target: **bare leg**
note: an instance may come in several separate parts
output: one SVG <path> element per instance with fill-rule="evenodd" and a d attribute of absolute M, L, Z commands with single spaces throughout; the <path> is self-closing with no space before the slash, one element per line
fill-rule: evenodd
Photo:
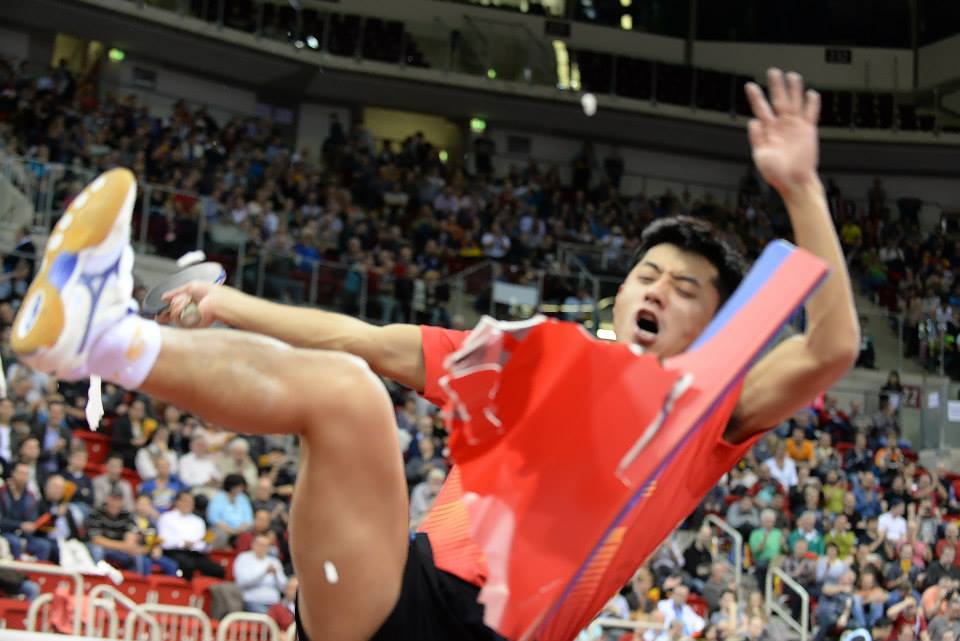
<path fill-rule="evenodd" d="M 360 359 L 339 353 L 296 349 L 268 338 L 229 330 L 181 330 L 164 328 L 161 354 L 141 390 L 226 427 L 248 433 L 293 433 L 301 436 L 301 462 L 291 512 L 290 541 L 294 564 L 300 583 L 300 612 L 306 631 L 312 640 L 368 640 L 388 617 L 399 595 L 407 551 L 407 501 L 404 477 L 392 408 L 384 387 Z M 338 569 L 339 581 L 333 585 L 325 578 L 324 563 L 329 561 Z"/>

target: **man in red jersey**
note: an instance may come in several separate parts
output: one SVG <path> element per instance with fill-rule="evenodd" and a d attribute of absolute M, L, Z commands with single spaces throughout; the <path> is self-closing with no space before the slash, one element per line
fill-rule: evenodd
<path fill-rule="evenodd" d="M 60 304 L 60 300 L 88 300 L 74 293 L 73 269 L 101 289 L 107 232 L 79 235 L 66 228 L 71 223 L 114 225 L 113 218 L 76 209 L 47 251 L 45 265 L 14 326 L 14 348 L 34 367 L 75 377 L 93 374 L 156 396 L 242 432 L 297 432 L 304 443 L 290 526 L 291 549 L 300 582 L 297 615 L 301 640 L 415 639 L 419 641 L 500 638 L 484 622 L 477 595 L 487 576 L 483 557 L 467 532 L 455 468 L 436 506 L 416 537 L 406 535 L 406 498 L 393 421 L 381 387 L 358 361 L 334 352 L 358 355 L 377 373 L 411 387 L 438 404 L 446 400 L 438 382 L 445 357 L 461 346 L 466 333 L 406 325 L 376 327 L 338 314 L 281 306 L 223 287 L 194 283 L 173 294 L 170 318 L 178 319 L 190 300 L 198 303 L 201 327 L 219 321 L 240 330 L 275 337 L 299 350 L 240 331 L 170 329 L 128 316 L 115 320 L 92 285 L 93 308 L 82 340 L 66 341 L 76 308 Z M 860 337 L 845 264 L 817 174 L 819 96 L 803 90 L 801 77 L 771 69 L 769 80 L 772 108 L 757 85 L 746 87 L 755 116 L 748 129 L 755 162 L 765 179 L 778 190 L 787 205 L 797 244 L 827 262 L 832 272 L 807 304 L 807 332 L 782 342 L 751 369 L 740 389 L 723 402 L 732 406 L 732 420 L 700 430 L 659 478 L 674 484 L 683 504 L 700 498 L 760 435 L 838 379 L 855 362 Z M 742 259 L 703 221 L 667 218 L 646 229 L 639 259 L 618 293 L 614 317 L 618 340 L 664 358 L 684 353 L 739 283 L 744 270 Z M 637 545 L 652 550 L 665 533 L 667 518 L 656 519 Z M 600 582 L 584 603 L 607 601 L 609 584 Z M 668 492 L 658 492 L 648 509 L 667 499 Z M 107 300 L 123 299 L 108 286 Z"/>

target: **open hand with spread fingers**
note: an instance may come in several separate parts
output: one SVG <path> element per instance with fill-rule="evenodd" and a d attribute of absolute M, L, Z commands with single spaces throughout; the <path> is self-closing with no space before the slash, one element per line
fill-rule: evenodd
<path fill-rule="evenodd" d="M 793 72 L 785 74 L 779 69 L 773 68 L 768 71 L 769 102 L 760 86 L 755 83 L 747 83 L 745 90 L 755 118 L 751 119 L 748 126 L 749 136 L 754 162 L 765 180 L 784 196 L 816 179 L 819 150 L 817 128 L 820 110 L 820 96 L 815 90 L 804 91 L 803 77 Z"/>

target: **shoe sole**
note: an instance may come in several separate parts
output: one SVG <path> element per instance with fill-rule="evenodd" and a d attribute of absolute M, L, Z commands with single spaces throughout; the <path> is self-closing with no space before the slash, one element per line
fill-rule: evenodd
<path fill-rule="evenodd" d="M 107 240 L 121 218 L 127 218 L 124 224 L 129 224 L 129 213 L 132 209 L 136 195 L 136 179 L 130 170 L 119 168 L 104 173 L 86 187 L 73 201 L 55 226 L 48 241 L 40 269 L 27 291 L 11 332 L 11 346 L 18 355 L 27 356 L 52 348 L 56 345 L 65 329 L 66 311 L 61 294 L 91 262 L 96 263 L 98 259 L 117 260 L 119 256 L 97 256 L 96 249 Z"/>

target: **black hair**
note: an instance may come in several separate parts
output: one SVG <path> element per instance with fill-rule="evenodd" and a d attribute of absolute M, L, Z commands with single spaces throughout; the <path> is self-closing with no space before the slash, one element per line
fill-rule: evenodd
<path fill-rule="evenodd" d="M 225 492 L 230 493 L 235 487 L 246 487 L 246 483 L 243 476 L 236 474 L 228 474 L 225 478 L 223 484 L 223 488 Z"/>
<path fill-rule="evenodd" d="M 648 225 L 642 233 L 640 245 L 634 257 L 634 265 L 653 247 L 662 244 L 671 244 L 686 252 L 701 256 L 713 265 L 719 272 L 714 284 L 720 296 L 720 305 L 724 303 L 737 288 L 747 272 L 747 264 L 742 254 L 721 237 L 720 231 L 708 222 L 698 218 L 683 215 L 660 218 Z"/>

